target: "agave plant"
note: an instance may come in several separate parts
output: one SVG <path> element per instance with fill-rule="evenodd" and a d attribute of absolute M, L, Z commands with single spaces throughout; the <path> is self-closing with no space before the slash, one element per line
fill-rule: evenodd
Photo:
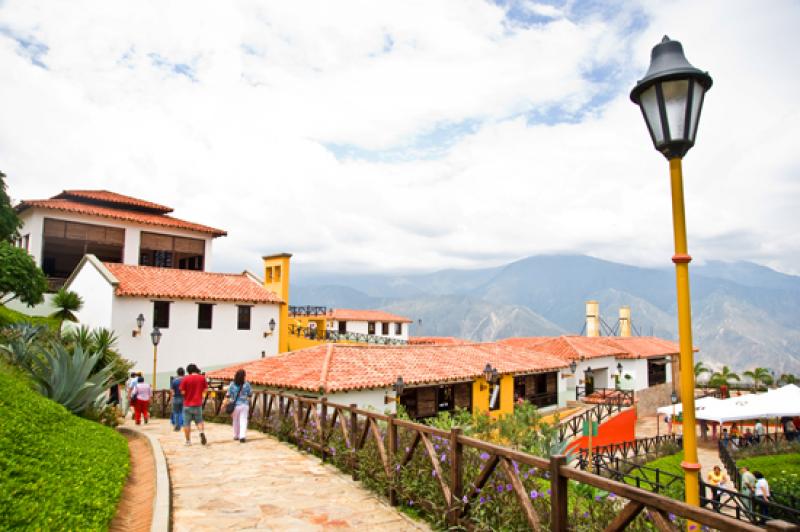
<path fill-rule="evenodd" d="M 5 329 L 5 331 L 9 339 L 7 343 L 0 345 L 0 352 L 9 364 L 20 367 L 26 370 L 30 368 L 32 359 L 39 350 L 38 340 L 42 335 L 44 330 L 44 326 L 35 326 L 25 323 L 11 325 Z"/>
<path fill-rule="evenodd" d="M 99 371 L 92 372 L 104 353 L 97 351 L 85 351 L 77 344 L 71 352 L 61 344 L 53 343 L 50 348 L 42 350 L 41 357 L 32 357 L 31 375 L 38 386 L 41 394 L 61 404 L 74 413 L 81 413 L 102 401 L 104 392 L 108 388 L 112 375 L 112 369 L 110 365 L 102 367 Z"/>

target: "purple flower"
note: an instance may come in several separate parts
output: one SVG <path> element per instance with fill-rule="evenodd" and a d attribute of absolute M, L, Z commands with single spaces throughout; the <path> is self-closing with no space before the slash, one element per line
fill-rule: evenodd
<path fill-rule="evenodd" d="M 446 454 L 444 453 L 442 453 L 440 457 L 440 462 L 445 462 L 446 460 Z"/>
<path fill-rule="evenodd" d="M 479 502 L 480 504 L 484 504 L 486 501 L 487 500 L 483 497 L 480 497 Z"/>
<path fill-rule="evenodd" d="M 538 490 L 532 490 L 530 493 L 530 498 L 532 499 L 536 499 L 539 495 L 540 494 L 536 491 Z"/>
<path fill-rule="evenodd" d="M 519 473 L 519 464 L 517 462 L 513 461 L 512 462 L 515 472 Z"/>
<path fill-rule="evenodd" d="M 536 470 L 535 466 L 534 468 L 530 468 L 527 472 L 527 474 L 532 475 L 534 475 L 536 471 Z"/>
<path fill-rule="evenodd" d="M 598 495 L 596 496 L 595 497 L 595 501 L 598 501 L 598 503 L 601 499 L 602 498 Z"/>
<path fill-rule="evenodd" d="M 432 469 L 432 476 L 435 477 L 437 476 L 435 468 L 433 471 Z"/>
<path fill-rule="evenodd" d="M 435 446 L 434 444 L 434 449 L 438 451 L 440 447 L 437 443 Z"/>
<path fill-rule="evenodd" d="M 693 530 L 697 528 L 698 527 L 694 524 L 691 524 L 689 527 L 690 530 Z"/>
<path fill-rule="evenodd" d="M 583 518 L 587 518 L 589 517 L 589 513 L 588 511 L 583 513 Z"/>
<path fill-rule="evenodd" d="M 669 520 L 674 522 L 676 520 L 676 516 L 674 514 L 670 513 L 668 515 Z"/>
<path fill-rule="evenodd" d="M 545 472 L 543 476 L 545 477 L 543 478 L 549 479 L 550 477 L 550 476 L 549 472 Z"/>
<path fill-rule="evenodd" d="M 468 502 L 468 498 L 465 494 L 462 498 L 462 502 L 465 504 L 469 503 Z"/>
<path fill-rule="evenodd" d="M 503 492 L 504 488 L 503 485 L 498 485 L 497 487 L 497 491 L 499 492 Z"/>
<path fill-rule="evenodd" d="M 484 452 L 480 454 L 480 459 L 484 461 L 488 460 L 490 457 L 490 455 L 488 453 Z"/>
<path fill-rule="evenodd" d="M 506 490 L 510 492 L 511 490 L 512 492 L 512 486 L 511 484 L 507 484 L 506 486 Z"/>
<path fill-rule="evenodd" d="M 413 506 L 414 504 L 413 500 L 409 500 L 408 502 L 408 506 Z"/>
<path fill-rule="evenodd" d="M 405 447 L 405 451 L 407 454 L 410 450 L 410 448 L 409 447 Z"/>
<path fill-rule="evenodd" d="M 528 473 L 523 473 L 523 479 L 527 479 L 529 477 Z"/>
<path fill-rule="evenodd" d="M 401 465 L 399 464 L 397 464 L 395 468 L 397 470 L 395 471 L 400 471 L 401 469 Z"/>
<path fill-rule="evenodd" d="M 551 489 L 547 489 L 546 492 L 549 497 L 551 494 Z"/>
<path fill-rule="evenodd" d="M 609 492 L 608 498 L 613 500 L 614 498 L 615 500 L 616 496 L 612 491 L 610 494 Z"/>

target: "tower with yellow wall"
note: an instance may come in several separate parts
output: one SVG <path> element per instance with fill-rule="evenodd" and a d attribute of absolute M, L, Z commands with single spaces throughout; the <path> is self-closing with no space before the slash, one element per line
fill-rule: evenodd
<path fill-rule="evenodd" d="M 619 310 L 619 337 L 630 337 L 632 328 L 631 325 L 631 310 L 629 306 L 622 306 Z"/>
<path fill-rule="evenodd" d="M 279 336 L 278 341 L 278 350 L 280 354 L 289 350 L 288 340 L 288 332 L 289 318 L 288 314 L 289 298 L 290 260 L 292 255 L 288 253 L 281 253 L 262 257 L 264 264 L 264 286 L 269 290 L 274 292 L 283 302 L 280 307 L 278 332 Z"/>
<path fill-rule="evenodd" d="M 586 302 L 586 337 L 596 337 L 600 336 L 600 325 L 599 302 L 592 300 Z"/>

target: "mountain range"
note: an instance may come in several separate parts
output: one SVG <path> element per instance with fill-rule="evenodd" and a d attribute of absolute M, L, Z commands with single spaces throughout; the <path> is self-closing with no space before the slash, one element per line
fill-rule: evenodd
<path fill-rule="evenodd" d="M 298 276 L 291 289 L 292 304 L 352 308 L 378 308 L 406 316 L 414 320 L 411 333 L 420 336 L 453 336 L 480 341 L 487 341 L 513 336 L 540 336 L 583 333 L 586 300 L 599 300 L 605 333 L 613 334 L 617 328 L 619 306 L 631 306 L 634 333 L 677 339 L 677 327 L 674 271 L 621 264 L 581 255 L 538 255 L 497 267 L 471 270 L 446 270 L 416 275 L 316 273 Z M 696 358 L 711 367 L 730 366 L 738 371 L 760 366 L 782 373 L 800 373 L 800 277 L 784 274 L 754 263 L 710 261 L 704 265 L 690 267 L 694 342 L 700 350 Z"/>

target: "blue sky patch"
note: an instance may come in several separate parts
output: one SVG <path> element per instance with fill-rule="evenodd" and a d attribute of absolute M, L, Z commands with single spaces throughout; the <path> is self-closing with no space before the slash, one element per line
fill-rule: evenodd
<path fill-rule="evenodd" d="M 0 34 L 12 39 L 17 43 L 17 53 L 22 56 L 27 58 L 33 65 L 47 70 L 47 66 L 44 62 L 44 56 L 48 53 L 49 49 L 47 45 L 30 35 L 24 36 L 15 33 L 9 28 L 5 26 L 0 26 Z"/>
<path fill-rule="evenodd" d="M 193 82 L 197 82 L 196 74 L 192 66 L 185 63 L 173 63 L 157 53 L 151 53 L 147 55 L 151 60 L 152 64 L 156 67 L 174 74 L 185 76 Z"/>

